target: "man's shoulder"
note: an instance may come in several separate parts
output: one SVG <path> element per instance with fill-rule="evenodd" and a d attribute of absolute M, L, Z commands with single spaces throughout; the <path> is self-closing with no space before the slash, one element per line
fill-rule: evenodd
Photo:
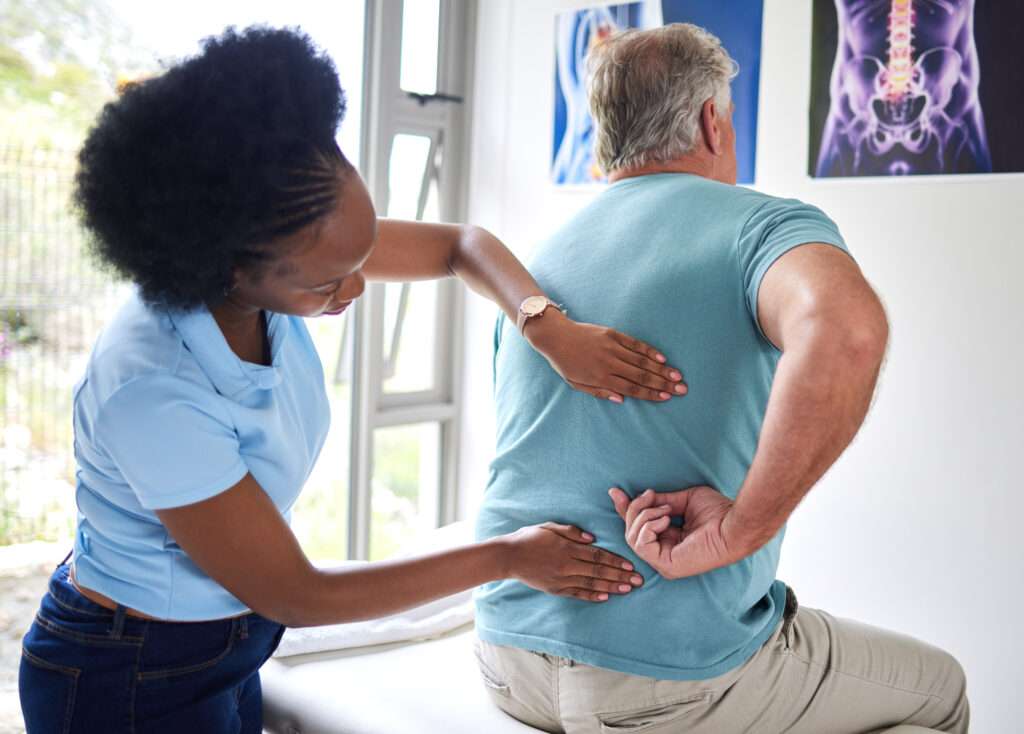
<path fill-rule="evenodd" d="M 737 185 L 727 187 L 732 189 L 732 199 L 737 207 L 751 214 L 762 209 L 769 209 L 779 212 L 784 212 L 790 210 L 795 211 L 812 206 L 796 198 L 781 196 Z"/>
<path fill-rule="evenodd" d="M 710 208 L 737 216 L 754 211 L 765 206 L 776 208 L 799 208 L 806 205 L 801 200 L 776 195 L 744 186 L 725 183 L 702 176 L 686 174 L 653 174 L 623 180 L 611 186 L 600 194 L 591 205 L 583 209 L 578 216 L 584 216 L 595 211 L 600 212 L 619 205 L 642 205 L 644 198 L 654 205 L 662 203 L 667 199 L 688 204 L 690 208 L 706 210 Z"/>

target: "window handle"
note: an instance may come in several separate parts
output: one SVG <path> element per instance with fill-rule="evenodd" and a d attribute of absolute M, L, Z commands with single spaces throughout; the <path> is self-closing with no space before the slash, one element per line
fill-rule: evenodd
<path fill-rule="evenodd" d="M 463 103 L 464 97 L 442 93 L 430 94 L 424 94 L 412 92 L 406 92 L 408 97 L 417 101 L 420 106 L 424 106 L 429 102 L 442 102 Z"/>

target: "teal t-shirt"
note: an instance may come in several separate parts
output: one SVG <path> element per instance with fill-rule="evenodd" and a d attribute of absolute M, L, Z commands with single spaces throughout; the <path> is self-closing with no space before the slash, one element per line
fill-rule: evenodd
<path fill-rule="evenodd" d="M 552 654 L 625 673 L 665 679 L 707 679 L 729 671 L 747 661 L 776 628 L 784 608 L 785 585 L 775 578 L 784 529 L 759 551 L 737 563 L 693 577 L 667 581 L 631 552 L 624 539 L 624 526 L 606 492 L 616 485 L 635 495 L 649 487 L 663 492 L 705 483 L 735 499 L 754 456 L 780 352 L 763 336 L 756 319 L 757 290 L 764 274 L 778 257 L 800 244 L 820 242 L 846 249 L 835 224 L 816 207 L 687 174 L 657 174 L 625 179 L 610 186 L 539 249 L 529 268 L 543 289 L 576 320 L 608 325 L 658 347 L 684 373 L 690 394 L 663 404 L 628 400 L 621 406 L 570 389 L 508 321 L 501 319 L 496 330 L 495 383 L 497 450 L 477 525 L 480 540 L 547 520 L 573 524 L 594 533 L 598 545 L 631 560 L 645 577 L 645 586 L 599 605 L 538 592 L 513 579 L 492 583 L 477 590 L 477 630 L 483 640 Z"/>

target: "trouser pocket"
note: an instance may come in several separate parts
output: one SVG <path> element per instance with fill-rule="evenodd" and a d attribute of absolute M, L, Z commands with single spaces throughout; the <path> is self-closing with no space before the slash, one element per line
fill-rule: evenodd
<path fill-rule="evenodd" d="M 75 702 L 78 679 L 82 671 L 78 668 L 53 664 L 23 649 L 19 672 L 19 688 L 20 702 L 28 734 L 51 732 L 55 734 L 65 734 L 70 731 Z"/>
<path fill-rule="evenodd" d="M 121 732 L 130 730 L 132 712 L 133 676 L 141 642 L 105 638 L 100 634 L 101 622 L 94 628 L 92 622 L 77 624 L 67 614 L 59 620 L 41 611 L 25 636 L 19 672 L 19 697 L 28 734 L 49 734 L 74 731 Z"/>
<path fill-rule="evenodd" d="M 678 700 L 647 707 L 622 712 L 608 713 L 599 715 L 601 732 L 611 734 L 637 733 L 654 734 L 658 732 L 679 731 L 678 727 L 686 717 L 697 710 L 706 706 L 712 699 L 712 692 L 701 692 Z"/>
<path fill-rule="evenodd" d="M 501 674 L 497 670 L 495 662 L 486 660 L 484 651 L 481 644 L 478 641 L 474 646 L 475 655 L 484 685 L 492 693 L 505 697 L 509 697 L 511 692 L 510 687 Z"/>

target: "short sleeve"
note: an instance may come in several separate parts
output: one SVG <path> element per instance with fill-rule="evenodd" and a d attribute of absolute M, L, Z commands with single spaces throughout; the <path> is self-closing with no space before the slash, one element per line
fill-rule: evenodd
<path fill-rule="evenodd" d="M 763 335 L 757 316 L 758 291 L 764 275 L 776 260 L 787 252 L 801 245 L 815 243 L 832 245 L 849 254 L 848 249 L 835 223 L 817 207 L 792 199 L 780 199 L 774 198 L 759 206 L 748 219 L 739 236 L 737 253 L 747 307 L 754 322 Z"/>
<path fill-rule="evenodd" d="M 144 508 L 152 510 L 171 508 L 199 502 L 230 488 L 244 477 L 248 470 L 241 456 L 239 440 L 226 409 L 219 404 L 219 396 L 212 390 L 171 375 L 157 375 L 137 378 L 117 389 L 103 404 L 94 427 L 94 435 L 98 444 L 109 456 Z"/>

